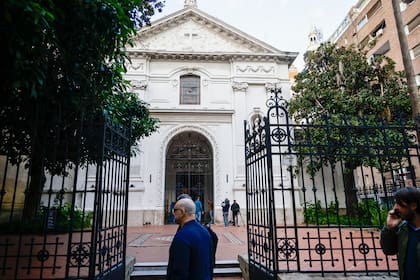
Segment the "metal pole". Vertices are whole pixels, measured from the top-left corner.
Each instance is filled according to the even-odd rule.
[[[398,37],[399,39],[402,56],[408,87],[412,108],[413,120],[419,122],[420,112],[420,98],[415,79],[415,74],[412,62],[410,57],[408,43],[406,35],[404,31],[404,27],[400,7],[400,0],[392,0],[393,12],[396,24]]]

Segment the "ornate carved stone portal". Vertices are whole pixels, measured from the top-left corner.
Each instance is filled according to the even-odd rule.
[[[199,196],[206,213],[209,211],[207,203],[208,200],[213,201],[213,153],[212,148],[208,140],[202,135],[196,132],[190,131],[183,132],[175,136],[170,142],[167,149],[166,158],[165,191],[165,223],[173,223],[172,209],[177,196],[183,193],[189,194],[194,200]]]

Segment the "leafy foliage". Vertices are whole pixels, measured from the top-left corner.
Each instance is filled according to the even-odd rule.
[[[336,203],[331,202],[326,208],[322,208],[320,200],[315,203],[306,203],[303,214],[304,216],[304,222],[308,224],[325,225],[350,225],[373,226],[381,227],[385,221],[387,216],[388,210],[380,206],[376,201],[369,199],[365,199],[353,207],[357,210],[357,214],[353,216],[345,215],[341,213]]]
[[[327,43],[321,45],[317,51],[310,51],[305,54],[306,68],[297,75],[293,90],[297,93],[292,99],[290,105],[290,111],[298,121],[309,117],[314,120],[319,120],[324,115],[367,116],[375,122],[379,115],[389,122],[400,116],[410,117],[410,102],[405,81],[401,72],[396,72],[394,68],[395,64],[391,59],[383,56],[374,56],[369,64],[367,60],[365,54],[352,48],[337,47],[333,44]]]
[[[104,112],[118,123],[128,126],[132,120],[133,143],[142,137],[147,136],[157,128],[157,120],[150,118],[147,104],[138,99],[136,94],[127,92],[129,84],[123,79],[127,58],[123,48],[132,41],[137,28],[149,23],[150,16],[163,7],[164,1],[154,0],[78,0],[74,1],[58,0],[6,0],[0,2],[0,34],[2,38],[0,76],[1,89],[0,122],[1,129],[0,151],[17,160],[19,155],[33,155],[38,152],[42,143],[55,143],[64,139],[72,146],[80,137],[83,126],[92,126]],[[74,152],[69,149],[67,155],[57,156],[47,152],[44,157],[48,161],[63,164],[69,160],[74,160]],[[92,159],[92,152],[88,149],[83,149],[86,159]],[[65,150],[63,142],[57,146]]]
[[[407,156],[407,148],[414,140],[409,136],[410,132],[403,129],[407,126],[406,119],[410,122],[411,108],[406,82],[403,78],[403,73],[395,71],[393,60],[383,56],[376,56],[368,62],[364,53],[351,48],[338,47],[332,43],[322,44],[316,51],[310,51],[305,54],[306,68],[296,76],[296,80],[293,90],[296,94],[291,99],[289,105],[289,111],[297,124],[302,124],[293,148],[299,153],[298,164],[305,167],[312,178],[320,170],[323,165],[329,165],[334,168],[336,163],[343,164],[343,176],[348,214],[352,216],[357,215],[355,207],[358,199],[352,189],[355,184],[353,173],[354,169],[359,166],[369,166],[377,168],[381,171],[390,171],[395,163],[401,164]]]
[[[297,123],[310,124],[303,129],[295,148],[305,155],[324,155],[319,157],[313,156],[308,170],[313,175],[324,164],[333,164],[342,160],[346,163],[347,173],[351,172],[355,167],[363,165],[376,167],[382,170],[388,168],[391,162],[401,162],[401,143],[411,143],[411,138],[407,137],[407,133],[399,128],[411,115],[410,102],[405,82],[402,73],[394,71],[394,62],[384,56],[375,56],[370,64],[366,59],[365,54],[350,48],[338,48],[334,45],[328,43],[320,46],[317,51],[306,53],[306,68],[296,76],[296,82],[293,89],[296,93],[290,101],[290,113]]]
[[[41,206],[41,208],[31,220],[24,223],[20,221],[7,222],[7,223],[0,226],[0,232],[3,233],[41,233],[45,232],[64,233],[74,230],[89,228],[92,226],[93,212],[89,211],[84,212],[84,211],[76,207],[73,208],[71,204],[65,203],[60,206],[56,204],[51,207]]]
[[[150,118],[147,105],[138,98],[136,94],[128,92],[129,83],[123,79],[128,59],[123,48],[131,43],[137,29],[144,24],[149,24],[149,20],[156,10],[161,10],[165,0],[5,0],[0,2],[0,36],[2,40],[0,55],[0,100],[0,154],[7,154],[11,162],[15,164],[24,159],[30,169],[31,179],[26,192],[23,216],[28,221],[39,208],[45,169],[51,174],[66,174],[65,170],[73,165],[99,161],[97,139],[88,134],[102,118],[104,114],[118,123],[132,128],[132,144],[156,130],[158,120]]]

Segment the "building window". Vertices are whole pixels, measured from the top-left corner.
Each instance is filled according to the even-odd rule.
[[[199,76],[191,75],[185,75],[180,77],[180,104],[200,104],[200,78]]]
[[[385,20],[383,20],[371,33],[371,37],[374,38],[380,37],[383,33],[386,26]]]
[[[414,59],[420,56],[420,44],[417,45],[411,50],[410,55],[411,53],[411,58]]]
[[[378,10],[382,7],[381,1],[377,1],[367,13],[367,16],[369,20],[373,15],[375,15]]]
[[[390,49],[390,45],[389,41],[387,41],[373,53],[375,54],[373,55],[385,55]]]
[[[413,2],[415,1],[413,0],[402,0],[400,4],[400,8],[401,12],[402,12],[407,9],[408,5],[409,5]]]
[[[420,24],[420,15],[417,15],[414,19],[409,22],[406,27],[406,33],[408,34],[414,31]]]
[[[368,45],[370,38],[370,36],[366,36],[360,43],[359,46],[360,50],[362,50]]]
[[[357,26],[357,30],[359,30],[364,26],[365,26],[368,21],[368,19],[366,15],[359,21],[359,22]]]
[[[365,26],[371,17],[375,15],[378,10],[382,7],[382,5],[381,1],[377,1],[363,17],[359,22],[357,26],[357,30],[359,30]]]

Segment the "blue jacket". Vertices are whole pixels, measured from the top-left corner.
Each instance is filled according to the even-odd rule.
[[[195,203],[196,209],[196,213],[202,212],[203,210],[202,204],[201,201],[197,200],[193,203]]]
[[[185,224],[175,235],[169,250],[169,258],[167,270],[167,280],[211,280],[212,260],[212,241],[208,230],[198,223],[198,222],[194,220]]]

